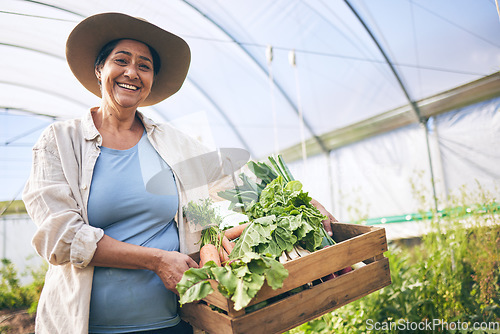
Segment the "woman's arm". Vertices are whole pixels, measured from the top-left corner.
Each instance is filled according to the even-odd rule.
[[[176,286],[185,271],[192,267],[197,268],[197,263],[189,256],[178,252],[140,246],[119,241],[108,236],[105,234],[97,244],[97,248],[89,265],[98,266],[128,269],[146,269],[155,272],[162,280],[166,288],[177,293]]]
[[[101,229],[90,226],[83,221],[85,199],[81,193],[84,183],[80,183],[79,162],[76,158],[77,154],[72,154],[70,147],[74,144],[72,138],[61,138],[56,135],[56,125],[52,124],[44,131],[33,149],[33,161],[30,176],[24,188],[23,198],[27,211],[37,228],[32,240],[32,244],[39,255],[53,265],[63,265],[69,262],[80,269],[86,267],[92,258],[97,243],[104,234]],[[72,131],[65,129],[64,133]]]

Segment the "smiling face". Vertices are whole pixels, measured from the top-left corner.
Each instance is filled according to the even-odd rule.
[[[147,97],[151,91],[154,79],[153,58],[147,45],[138,41],[125,39],[119,41],[106,59],[104,64],[96,67],[96,75],[101,84],[103,103],[118,108],[137,108]]]

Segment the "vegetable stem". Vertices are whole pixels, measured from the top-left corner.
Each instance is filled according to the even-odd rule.
[[[278,159],[279,163],[282,168],[284,172],[287,176],[288,180],[291,181],[295,180],[290,171],[288,167],[285,163],[281,155],[278,155]]]
[[[320,229],[323,236],[323,247],[327,245],[330,246],[335,245],[336,243],[328,234],[324,228],[322,228]]]

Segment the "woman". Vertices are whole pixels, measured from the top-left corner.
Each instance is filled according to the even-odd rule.
[[[93,108],[81,119],[54,123],[45,130],[33,149],[33,168],[23,194],[28,212],[38,227],[32,242],[38,253],[50,263],[37,311],[36,333],[187,333],[193,330],[177,316],[176,284],[185,270],[198,265],[187,254],[196,251],[199,235],[191,230],[182,219],[182,206],[190,200],[215,195],[216,189],[208,187],[202,179],[209,167],[198,164],[189,168],[175,169],[179,163],[207,152],[205,147],[172,127],[156,124],[138,111],[137,107],[155,104],[174,94],[181,86],[187,74],[190,61],[189,47],[182,39],[143,20],[118,13],[106,13],[92,16],[78,24],[68,38],[66,56],[71,69],[78,80],[89,90],[101,98],[100,106]],[[163,174],[165,194],[157,195],[147,191],[147,182],[155,172],[150,170],[157,162]],[[196,187],[186,186],[196,179]]]

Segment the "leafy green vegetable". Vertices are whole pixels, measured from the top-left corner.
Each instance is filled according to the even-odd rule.
[[[230,259],[233,259],[242,257],[249,252],[254,252],[255,248],[259,246],[260,244],[269,242],[272,240],[271,233],[276,227],[273,216],[269,216],[259,219],[255,220],[248,226],[245,229],[237,241],[232,251],[229,255]],[[267,254],[264,252],[256,252],[262,254]]]
[[[229,255],[230,261],[220,268],[211,261],[201,268],[192,268],[187,271],[177,286],[180,296],[180,305],[202,299],[214,290],[208,281],[215,280],[218,284],[218,290],[227,298],[233,300],[235,310],[239,310],[247,306],[261,288],[265,282],[274,289],[281,288],[288,272],[278,260],[283,255],[293,252],[300,256],[296,249],[303,248],[310,252],[320,249],[325,239],[331,240],[324,230],[322,222],[326,217],[312,204],[307,192],[302,191],[302,183],[294,179],[282,158],[269,157],[271,165],[249,161],[248,166],[261,181],[257,184],[244,174],[239,175],[243,183],[235,189],[219,192],[219,196],[232,202],[230,209],[243,211],[250,219],[250,223],[238,238],[232,251]],[[209,210],[202,205],[194,210],[195,216],[207,220],[202,211]]]
[[[285,163],[280,154],[277,158],[276,160],[273,156],[269,156],[268,158],[272,165],[279,175],[283,177],[287,183],[288,182],[295,180],[294,179]]]
[[[274,170],[270,166],[263,162],[259,162],[249,161],[247,164],[249,168],[255,175],[256,176],[262,180],[264,186],[263,185],[262,189],[269,183],[273,180],[278,176],[278,173]]]
[[[219,248],[221,242],[219,237],[220,231],[219,227],[222,222],[222,218],[213,206],[213,201],[209,198],[196,202],[191,200],[184,209],[184,213],[190,224],[195,224],[202,228],[200,243],[200,248],[206,244],[213,244]]]
[[[273,289],[278,289],[283,286],[283,282],[288,276],[288,272],[281,263],[270,257],[265,255],[253,253],[246,253],[246,254],[226,265],[220,268],[212,261],[207,262],[202,268],[192,268],[186,271],[181,280],[177,285],[177,289],[180,295],[179,301],[181,305],[197,300],[201,300],[214,291],[210,284],[210,280],[215,280],[218,284],[218,290],[227,298],[231,299],[234,303],[234,310],[240,310],[248,305],[250,301],[254,298],[265,282]]]
[[[195,301],[196,300],[200,300],[204,298],[214,291],[210,284],[209,277],[210,279],[209,273],[205,270],[198,270],[197,268],[193,268],[185,271],[181,280],[176,287],[181,297],[180,299],[180,303],[183,304]],[[214,261],[208,261],[203,268],[217,267]]]
[[[301,182],[294,179],[281,156],[277,158],[269,157],[272,166],[262,162],[249,162],[248,166],[261,181],[260,184],[253,183],[243,175],[239,176],[245,181],[243,187],[239,187],[241,198],[247,198],[243,203],[239,203],[252,223],[236,244],[233,256],[239,256],[249,251],[266,254],[279,258],[283,251],[289,252],[296,244],[311,252],[322,248],[326,244],[334,244],[333,240],[326,233],[321,222],[327,218],[315,207],[311,203],[312,198],[307,193],[303,191]],[[236,189],[231,192],[218,193],[230,201],[236,201]],[[273,217],[265,220],[259,220],[265,217]],[[292,222],[291,217],[297,217]]]
[[[283,177],[287,182],[295,180],[280,155],[278,155],[277,159],[271,156],[267,159],[272,163],[270,165],[264,162],[258,162],[250,161],[246,164],[249,168],[260,181],[258,183],[252,180],[246,175],[243,173],[238,176],[244,184],[234,189],[222,191],[218,193],[219,196],[231,202],[230,209],[246,213],[246,210],[259,200],[261,193],[265,187],[279,176]]]
[[[255,203],[247,210],[247,214],[251,220],[253,219],[255,224],[257,219],[268,216],[272,216],[276,217],[276,228],[273,228],[274,233],[271,237],[281,250],[288,251],[297,243],[304,248],[311,252],[320,249],[325,235],[322,221],[327,218],[321,214],[319,210],[310,203],[311,199],[306,192],[302,192],[302,184],[297,180],[286,182],[280,175],[274,180],[268,184],[261,194],[259,201]],[[250,233],[252,228],[253,223],[247,232]],[[270,253],[278,257],[282,254],[278,254]]]

